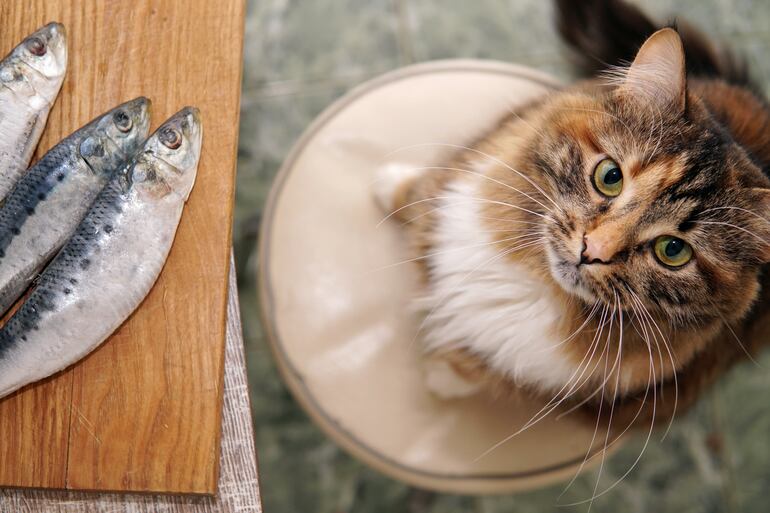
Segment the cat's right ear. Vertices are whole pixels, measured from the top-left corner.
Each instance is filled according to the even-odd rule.
[[[686,76],[684,48],[679,34],[671,28],[664,28],[651,35],[641,47],[626,74],[620,86],[621,93],[625,93],[637,97],[641,97],[656,103],[660,109],[674,109],[678,112],[684,112],[686,101]]]

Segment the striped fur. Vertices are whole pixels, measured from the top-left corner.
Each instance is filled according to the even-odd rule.
[[[691,29],[660,30],[637,9],[617,0],[557,1],[557,17],[562,34],[583,56],[587,73],[601,72],[598,62],[614,66],[634,60],[630,68],[612,68],[611,80],[600,76],[559,92],[501,120],[499,125],[445,165],[466,172],[426,171],[394,188],[393,201],[422,265],[425,288],[422,301],[428,315],[426,340],[433,355],[442,355],[465,376],[499,387],[516,383],[539,395],[582,406],[582,410],[594,414],[613,402],[620,428],[674,415],[675,403],[681,411],[743,355],[735,339],[765,321],[758,299],[763,293],[762,270],[770,258],[770,181],[766,175],[770,167],[770,111],[751,85],[744,68]],[[690,243],[695,254],[691,262],[674,270],[654,258],[653,242],[660,235],[674,235]],[[612,200],[600,195],[592,184],[593,168],[605,156],[614,159],[623,171],[623,192]],[[491,242],[482,251],[499,257],[483,272],[468,272],[477,254],[461,258],[434,257],[467,240]],[[605,264],[582,265],[580,257],[585,234],[597,232],[613,243],[612,258]],[[428,199],[461,195],[463,191],[474,191],[466,198],[474,208],[437,204]],[[528,296],[543,297],[544,311],[516,308]],[[544,348],[554,354],[552,367],[542,360]],[[512,251],[516,239],[537,242]],[[460,286],[450,287],[443,280],[460,276]],[[474,218],[451,224],[460,211]],[[560,316],[554,314],[553,304],[564,305]],[[552,329],[533,329],[546,321]],[[678,401],[674,401],[674,389],[682,390]],[[486,332],[500,340],[492,345]],[[474,237],[467,226],[479,227]]]

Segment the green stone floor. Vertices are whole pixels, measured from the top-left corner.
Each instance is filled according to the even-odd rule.
[[[597,473],[587,472],[559,499],[565,485],[509,496],[471,497],[432,493],[407,487],[361,465],[326,439],[295,403],[278,376],[260,326],[256,288],[256,252],[260,215],[271,181],[293,143],[312,119],[334,100],[359,83],[391,69],[425,60],[459,57],[496,59],[525,64],[570,80],[570,68],[551,25],[550,3],[544,0],[248,0],[234,238],[264,505],[266,513],[401,513],[586,511],[588,506],[562,507],[558,505],[591,497]],[[593,512],[768,512],[770,480],[770,353],[755,365],[748,363],[735,370],[686,417],[679,419],[665,439],[653,438],[639,464],[618,486],[593,503]],[[770,92],[770,3],[766,0],[647,0],[644,9],[664,20],[678,13],[747,56],[756,76]],[[622,476],[640,453],[644,439],[633,440],[612,458],[601,477],[600,490]]]

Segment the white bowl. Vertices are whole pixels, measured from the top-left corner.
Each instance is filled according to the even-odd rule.
[[[416,486],[459,493],[490,493],[522,490],[573,476],[580,466],[593,437],[593,429],[573,418],[552,415],[482,457],[478,457],[530,420],[544,405],[523,396],[514,400],[472,398],[447,401],[434,397],[423,385],[417,335],[420,321],[409,312],[409,300],[418,284],[414,264],[392,265],[410,258],[400,227],[391,220],[379,225],[384,216],[372,199],[371,189],[377,167],[395,161],[421,166],[435,165],[457,145],[469,144],[508,111],[558,87],[555,80],[537,71],[509,64],[462,60],[415,65],[387,74],[358,87],[327,109],[307,130],[288,157],[273,186],[264,217],[260,245],[260,288],[264,323],[282,376],[300,404],[328,436],[356,457],[384,473]],[[603,445],[604,436],[598,435],[594,446]]]

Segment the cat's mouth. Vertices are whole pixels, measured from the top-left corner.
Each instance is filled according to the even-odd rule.
[[[594,303],[601,300],[606,300],[596,290],[592,283],[593,277],[587,276],[583,265],[582,267],[576,259],[568,259],[563,256],[549,244],[547,246],[547,256],[549,268],[552,276],[557,283],[565,292],[578,297],[588,303]]]
[[[551,272],[557,282],[567,292],[577,296],[589,303],[593,303],[600,299],[585,278],[580,268],[573,263],[561,260],[555,267],[551,265]]]

